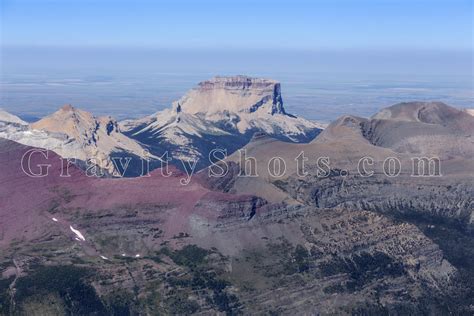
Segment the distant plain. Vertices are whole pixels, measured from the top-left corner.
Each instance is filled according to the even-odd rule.
[[[14,47],[2,49],[2,68],[0,79],[0,107],[19,116],[29,122],[53,112],[67,102],[98,115],[111,115],[117,119],[134,118],[145,116],[170,106],[171,102],[178,99],[199,82],[217,75],[232,75],[239,74],[276,79],[282,83],[282,94],[286,109],[291,113],[322,122],[329,122],[344,114],[370,116],[382,108],[402,101],[441,101],[459,108],[472,108],[474,103],[472,60],[468,52],[438,52],[434,51],[408,52],[341,52],[243,51],[176,51],[78,48],[34,48],[28,49]]]

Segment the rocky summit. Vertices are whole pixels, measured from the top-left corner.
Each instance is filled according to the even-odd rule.
[[[234,113],[251,113],[259,111],[263,111],[269,114],[285,114],[281,93],[281,87],[279,82],[270,79],[254,78],[243,76],[237,76],[233,77],[216,77],[198,84],[198,87],[188,92],[185,96],[175,103],[176,107],[180,107],[182,111],[193,114],[201,113],[212,114],[226,111]]]

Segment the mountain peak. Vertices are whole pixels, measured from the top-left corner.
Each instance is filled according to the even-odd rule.
[[[143,157],[144,153],[144,149],[140,144],[124,135],[120,131],[118,124],[112,117],[97,117],[90,113],[67,104],[52,114],[30,125],[33,130],[38,130],[54,135],[52,138],[60,136],[66,138],[66,143],[61,143],[59,147],[51,145],[61,156],[68,158],[75,158],[84,161],[88,159],[94,159],[94,163],[111,174],[118,174],[119,171],[112,161],[112,156],[124,153],[130,154],[134,157]]]
[[[96,122],[96,118],[91,113],[75,108],[71,104],[66,104],[57,111],[46,117],[36,122],[31,125],[34,129],[45,130],[45,131],[63,133],[68,135],[71,137],[76,138],[86,130],[91,130],[95,128]]]
[[[66,104],[64,105],[59,109],[62,111],[73,111],[76,109],[70,104]]]
[[[200,83],[174,104],[175,109],[179,106],[182,111],[192,114],[201,113],[211,114],[219,112],[240,113],[253,113],[255,112],[272,114],[286,114],[283,105],[280,83],[272,79],[256,78],[239,75],[235,76],[224,77],[218,76]]]
[[[374,119],[388,119],[408,121],[419,121],[423,113],[437,113],[441,115],[449,116],[449,113],[459,112],[460,111],[449,106],[444,103],[440,102],[430,102],[414,101],[412,102],[404,102],[396,104],[384,109],[383,109],[371,117]]]

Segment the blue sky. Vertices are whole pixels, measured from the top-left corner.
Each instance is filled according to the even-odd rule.
[[[150,0],[2,0],[2,46],[13,46],[144,47],[174,49],[288,49],[305,50],[344,49],[367,50],[413,49],[422,50],[472,50],[473,5],[471,0],[376,0],[278,1],[248,1],[172,0],[168,1]]]

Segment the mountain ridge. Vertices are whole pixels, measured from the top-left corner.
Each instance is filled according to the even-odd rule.
[[[29,125],[15,117],[5,113],[0,116],[0,120],[4,117],[0,132],[0,136],[28,145],[50,149],[66,158],[75,158],[86,168],[89,161],[96,165],[107,173],[114,176],[136,176],[142,174],[143,159],[148,159],[150,168],[154,169],[161,165],[159,157],[168,154],[172,164],[183,170],[187,164],[194,165],[196,171],[205,168],[218,158],[210,157],[211,152],[217,149],[227,151],[227,156],[244,146],[252,137],[254,133],[264,132],[285,141],[294,142],[309,142],[321,131],[322,125],[289,114],[285,111],[282,100],[280,83],[274,80],[241,76],[217,77],[202,82],[173,104],[169,108],[144,118],[118,122],[110,117],[96,117],[92,114],[67,104],[55,112]],[[131,159],[126,174],[115,160]]]
[[[0,136],[27,145],[52,150],[64,158],[74,159],[86,168],[90,166],[97,166],[102,170],[96,173],[101,175],[103,171],[111,175],[121,175],[121,171],[113,160],[114,157],[126,153],[135,157],[151,159],[156,157],[146,154],[145,148],[135,141],[127,137],[120,132],[117,122],[110,117],[96,117],[88,112],[74,108],[71,104],[67,104],[55,112],[31,124],[20,124],[2,121]]]

